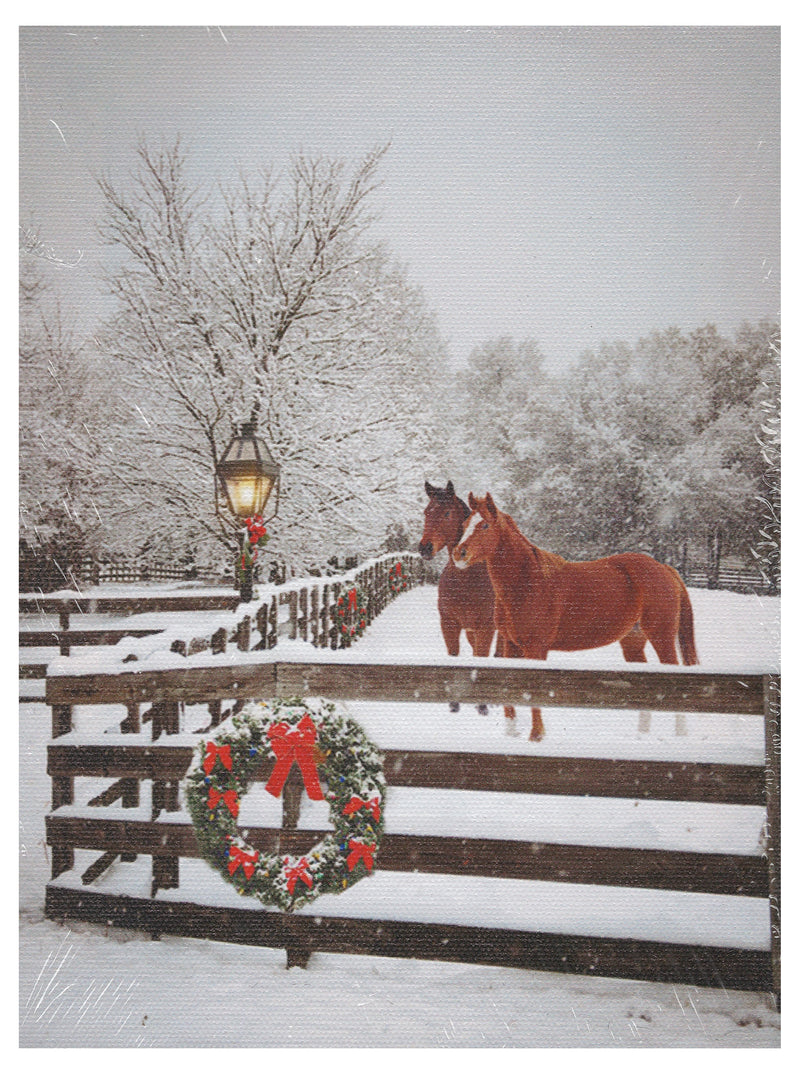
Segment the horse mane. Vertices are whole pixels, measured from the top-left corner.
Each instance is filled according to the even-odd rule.
[[[559,571],[567,561],[558,554],[537,547],[523,534],[511,516],[502,512],[498,511],[498,516],[505,531],[510,534],[517,543],[521,543],[531,551],[544,578],[549,578]]]

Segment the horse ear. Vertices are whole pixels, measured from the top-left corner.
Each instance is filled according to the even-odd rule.
[[[490,493],[487,491],[485,502],[487,513],[493,519],[497,518],[498,511],[496,506]]]
[[[468,495],[468,504],[471,511],[475,511],[478,510],[477,502],[471,490]]]
[[[452,481],[449,479],[445,490],[449,496],[454,496],[454,487]]]
[[[425,491],[429,498],[432,498],[434,495],[435,489],[429,484],[427,480],[425,482]]]

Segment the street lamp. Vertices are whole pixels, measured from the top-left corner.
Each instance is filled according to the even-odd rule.
[[[249,422],[242,426],[240,432],[234,435],[218,463],[216,472],[225,493],[229,508],[236,517],[256,525],[263,525],[262,513],[273,489],[276,488],[275,510],[270,518],[274,517],[278,509],[280,486],[280,468],[272,457],[264,441],[255,434],[255,423]],[[242,582],[239,589],[242,602],[250,602],[253,594],[253,562],[249,555],[250,525],[242,532]]]

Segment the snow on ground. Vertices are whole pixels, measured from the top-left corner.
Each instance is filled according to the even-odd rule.
[[[167,937],[156,943],[138,933],[74,923],[63,927],[43,919],[44,889],[49,873],[42,818],[49,808],[50,782],[44,770],[50,711],[43,704],[22,705],[20,840],[20,1041],[23,1047],[600,1047],[778,1047],[780,1022],[768,996],[423,961],[314,954],[307,970],[286,971],[284,952]],[[387,916],[419,919],[419,905],[426,905],[429,920],[516,925],[534,920],[536,927],[611,935],[622,918],[630,935],[766,947],[769,939],[764,900],[471,878],[377,873],[352,889],[346,913],[370,917],[380,905]],[[495,705],[483,716],[470,705],[453,714],[443,705],[378,705],[347,703],[353,715],[382,747],[763,763],[763,723],[759,718],[652,713],[545,710],[546,739],[530,744],[525,711],[509,722]],[[484,834],[530,840],[755,853],[763,814],[758,808],[536,796],[534,810],[520,809],[521,796],[453,791],[447,804],[435,792],[392,787],[387,805],[387,830]],[[691,590],[702,668],[767,671],[777,668],[779,599]],[[397,598],[351,650],[326,656],[346,660],[447,661],[436,614],[435,590],[426,586]],[[182,863],[182,891],[195,884],[213,901],[243,903],[203,862]],[[625,667],[616,645],[589,653],[557,654],[547,664],[586,667]],[[76,741],[114,723],[120,714],[86,707],[76,710]],[[261,820],[272,802],[251,792],[244,804],[249,824]],[[318,899],[306,912],[343,914],[342,896]],[[314,803],[305,803],[300,826],[324,826],[327,820]],[[281,641],[280,655],[309,659],[310,646]],[[91,781],[78,780],[78,802],[96,793]],[[114,886],[113,868],[101,883]]]

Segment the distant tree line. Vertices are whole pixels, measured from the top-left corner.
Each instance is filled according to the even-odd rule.
[[[536,342],[500,338],[475,348],[464,370],[453,371],[426,300],[371,236],[371,199],[384,149],[351,166],[331,158],[297,155],[285,176],[243,176],[228,186],[202,191],[191,183],[181,143],[158,153],[141,144],[136,174],[100,184],[106,208],[99,229],[114,253],[107,279],[117,310],[95,334],[80,339],[53,297],[46,262],[26,228],[20,264],[20,568],[31,587],[68,587],[88,555],[228,570],[237,546],[237,528],[221,501],[213,473],[236,424],[255,419],[282,469],[281,513],[269,526],[268,560],[298,571],[324,569],[330,559],[414,547],[419,538],[424,481],[456,480],[459,493],[490,491],[536,543],[577,559],[640,548],[680,567],[733,555],[765,571],[776,586],[779,568],[778,323],[744,324],[731,341],[707,325],[686,335],[675,329],[585,352],[568,371],[555,376]]]
[[[467,459],[481,460],[475,469],[532,541],[572,558],[589,558],[624,550],[643,550],[684,570],[690,562],[707,564],[713,579],[723,556],[734,556],[764,572],[773,588],[779,580],[779,439],[778,435],[779,331],[777,323],[765,320],[754,326],[744,323],[731,341],[709,325],[685,335],[676,329],[653,333],[632,346],[620,342],[583,353],[575,366],[559,376],[547,375],[543,355],[535,343],[498,339],[474,350],[462,379],[460,415]]]

